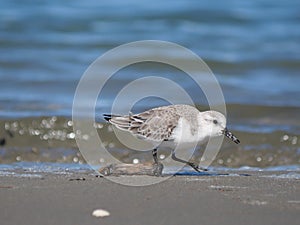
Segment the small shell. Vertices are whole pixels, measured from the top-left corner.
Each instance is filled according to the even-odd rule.
[[[108,216],[111,214],[107,211],[102,209],[97,209],[93,211],[92,216],[98,217],[102,217],[100,218]]]

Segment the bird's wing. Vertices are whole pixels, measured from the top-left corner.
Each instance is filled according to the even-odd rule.
[[[143,112],[139,114],[130,115],[126,116],[112,116],[109,121],[111,123],[117,127],[122,130],[128,131],[140,138],[148,139],[149,140],[161,142],[162,141],[170,140],[172,133],[173,129],[177,126],[180,116],[175,108],[169,107],[160,107]]]

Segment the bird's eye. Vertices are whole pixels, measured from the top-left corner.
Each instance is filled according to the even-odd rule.
[[[215,124],[218,124],[218,121],[217,120],[213,120],[214,125]]]

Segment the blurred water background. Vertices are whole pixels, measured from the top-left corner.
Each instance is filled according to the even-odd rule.
[[[264,0],[240,1],[236,0],[220,1],[196,1],[192,0],[178,1],[154,1],[148,2],[135,0],[123,1],[74,0],[70,1],[22,0],[2,0],[0,4],[0,79],[1,83],[0,100],[0,114],[1,134],[0,163],[10,163],[23,161],[40,162],[84,163],[75,143],[71,120],[73,99],[76,87],[85,70],[100,55],[121,44],[134,41],[151,39],[175,42],[190,49],[201,57],[213,71],[220,83],[224,93],[228,111],[229,126],[243,142],[240,146],[235,146],[226,141],[214,164],[223,167],[268,167],[299,168],[300,160],[300,33],[300,2],[295,0],[278,1]],[[119,72],[114,81],[116,87],[102,96],[104,104],[97,104],[98,115],[108,112],[119,86],[144,75],[164,73],[168,77],[173,72],[172,79],[186,87],[184,78],[173,71],[159,66],[148,65],[133,67]],[[106,145],[117,152],[121,149],[123,161],[129,162],[138,157],[129,150],[122,149],[107,131],[107,140]],[[143,110],[165,104],[158,99],[147,99],[138,104],[137,110]],[[204,109],[208,107],[198,91],[187,85],[195,103]],[[98,129],[109,130],[109,128],[100,124]],[[174,55],[178,59],[183,60],[180,55]]]

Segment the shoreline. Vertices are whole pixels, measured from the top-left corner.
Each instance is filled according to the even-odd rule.
[[[288,172],[261,172],[247,171],[248,176],[238,176],[241,172],[228,176],[188,176],[184,175],[174,176],[160,183],[142,187],[131,187],[118,184],[102,177],[96,177],[94,173],[85,172],[62,174],[41,173],[41,176],[25,177],[1,176],[0,193],[0,216],[4,225],[19,224],[107,224],[215,224],[298,224],[300,217],[300,180],[283,177]],[[103,218],[97,218],[91,215],[94,209],[103,209],[109,212],[110,216]],[[137,179],[144,180],[146,176],[121,176],[114,179]]]

